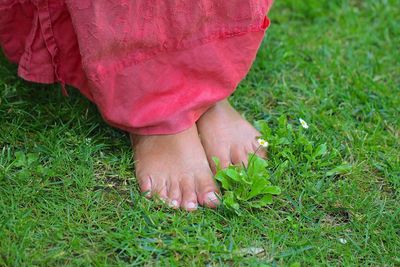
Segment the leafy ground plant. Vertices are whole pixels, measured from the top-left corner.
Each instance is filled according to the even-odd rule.
[[[215,177],[221,184],[224,193],[222,201],[225,207],[239,215],[241,214],[241,208],[262,208],[267,206],[273,202],[273,195],[280,195],[281,191],[280,186],[272,185],[271,179],[277,183],[287,175],[297,171],[303,175],[311,176],[318,175],[327,177],[334,176],[341,176],[345,175],[351,171],[352,166],[343,161],[339,166],[336,162],[340,162],[339,153],[336,149],[332,148],[328,149],[328,144],[315,141],[311,141],[306,132],[314,130],[302,119],[298,119],[299,123],[295,122],[289,123],[286,115],[281,115],[277,121],[274,128],[271,128],[266,121],[259,121],[256,123],[261,133],[259,140],[260,145],[259,150],[263,147],[268,150],[270,160],[265,160],[253,154],[249,154],[248,162],[248,166],[230,166],[225,169],[221,169],[218,158],[214,158],[217,168],[217,172]]]
[[[225,191],[222,201],[225,206],[239,215],[241,207],[245,207],[260,208],[272,203],[272,196],[281,194],[281,189],[277,186],[271,185],[269,178],[269,173],[267,169],[268,163],[267,161],[253,154],[249,154],[248,167],[236,166],[230,166],[224,170],[220,168],[219,160],[215,157],[214,160],[217,166],[217,172],[215,178],[221,183],[222,187]]]

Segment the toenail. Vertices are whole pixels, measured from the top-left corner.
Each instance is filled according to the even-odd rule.
[[[178,201],[177,200],[173,200],[170,202],[170,206],[174,208],[178,207]]]
[[[186,208],[189,209],[197,209],[197,204],[193,202],[189,202],[188,204],[187,202]]]
[[[207,201],[211,201],[213,203],[218,203],[219,201],[217,196],[215,192],[210,192],[206,194],[206,199]]]

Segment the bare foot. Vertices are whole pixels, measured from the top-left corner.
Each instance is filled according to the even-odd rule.
[[[177,134],[171,135],[159,135],[145,136],[131,135],[131,139],[134,151],[136,163],[136,175],[142,192],[148,192],[148,196],[156,196],[168,203],[171,207],[176,208],[181,207],[189,211],[197,209],[198,204],[209,207],[215,207],[218,203],[218,199],[215,194],[218,190],[216,186],[203,148],[198,135],[196,124],[189,129]]]
[[[218,157],[221,163],[221,167],[225,168],[231,164],[242,164],[247,165],[248,153],[253,153],[257,151],[257,154],[262,157],[265,157],[265,150],[261,149],[256,150],[259,146],[257,138],[261,134],[248,122],[231,106],[227,100],[223,100],[208,110],[197,122],[197,126],[203,146],[206,152],[209,163],[213,171],[215,172],[215,165],[211,157]]]

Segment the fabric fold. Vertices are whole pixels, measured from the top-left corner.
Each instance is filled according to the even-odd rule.
[[[96,104],[103,117],[109,124],[132,133],[145,135],[152,134],[173,134],[188,128],[213,104],[229,96],[248,72],[255,57],[269,23],[266,14],[272,2],[266,0],[235,0],[229,1],[207,0],[168,0],[160,1],[138,0],[101,1],[79,0],[39,0],[23,1],[9,1],[0,7],[0,43],[7,57],[14,62],[19,63],[19,75],[26,80],[44,83],[60,82],[75,86],[87,97]]]

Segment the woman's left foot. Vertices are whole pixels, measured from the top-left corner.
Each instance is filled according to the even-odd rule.
[[[257,138],[261,134],[247,121],[231,106],[227,100],[223,100],[212,107],[198,120],[197,125],[198,131],[210,165],[214,173],[216,171],[215,164],[212,159],[212,157],[217,157],[220,161],[221,167],[225,168],[231,164],[237,165],[242,164],[247,165],[248,154],[256,152],[261,157],[265,157],[266,153],[259,145]]]

